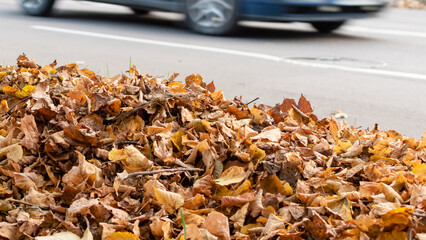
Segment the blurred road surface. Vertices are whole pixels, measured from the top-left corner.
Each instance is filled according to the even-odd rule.
[[[0,64],[14,65],[18,55],[24,53],[41,65],[48,64],[57,58],[59,65],[78,61],[83,67],[88,67],[99,74],[112,76],[127,70],[130,61],[144,73],[166,77],[174,72],[181,73],[180,80],[192,73],[200,73],[206,82],[214,81],[217,89],[223,89],[228,100],[239,95],[247,102],[259,96],[257,103],[273,105],[282,101],[284,97],[297,99],[302,92],[312,104],[315,112],[319,117],[328,116],[334,110],[339,110],[350,116],[346,120],[349,124],[371,129],[378,122],[382,130],[391,129],[412,137],[421,137],[426,129],[426,24],[426,10],[387,9],[380,17],[372,19],[354,20],[336,33],[326,35],[316,33],[309,25],[300,23],[287,24],[243,22],[240,34],[232,37],[213,37],[194,34],[185,29],[180,15],[167,13],[152,13],[146,16],[134,16],[128,8],[87,2],[59,1],[52,17],[42,18],[23,15],[16,2],[12,0],[0,0]]]

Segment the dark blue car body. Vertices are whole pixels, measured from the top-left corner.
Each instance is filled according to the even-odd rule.
[[[176,12],[185,14],[189,28],[200,33],[216,35],[226,34],[232,32],[235,28],[239,20],[267,21],[282,22],[304,22],[311,23],[319,32],[330,32],[338,28],[347,20],[357,18],[371,17],[384,8],[387,4],[382,0],[90,0],[88,1],[107,3],[121,5],[129,7],[139,14],[154,10]],[[51,10],[55,0],[19,0],[24,10],[31,15],[47,15]]]

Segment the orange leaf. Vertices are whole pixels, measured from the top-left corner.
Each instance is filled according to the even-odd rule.
[[[110,234],[103,240],[139,240],[139,239],[135,234],[128,232],[116,232],[111,234]]]

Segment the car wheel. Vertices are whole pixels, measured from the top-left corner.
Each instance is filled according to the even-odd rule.
[[[185,10],[186,16],[186,21],[189,28],[195,32],[210,35],[226,35],[232,33],[236,29],[238,17],[238,0],[186,0]]]
[[[20,0],[20,4],[22,8],[25,12],[26,14],[36,16],[44,16],[48,15],[51,11],[55,0]]]
[[[333,21],[331,22],[314,22],[310,24],[319,32],[324,33],[329,33],[337,29],[342,26],[345,22],[346,21]]]
[[[149,11],[144,9],[132,8],[130,9],[137,15],[145,15],[149,13]]]

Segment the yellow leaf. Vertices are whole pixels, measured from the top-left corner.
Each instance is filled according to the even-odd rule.
[[[271,175],[268,175],[266,178],[262,179],[260,184],[261,188],[265,190],[265,192],[272,193],[272,194],[283,193],[284,191],[284,186],[277,176],[275,174]]]
[[[255,161],[255,163],[256,163],[264,159],[266,155],[265,151],[257,147],[257,145],[253,144],[249,146],[248,154],[250,155],[251,159]]]
[[[417,151],[426,148],[426,132],[424,132],[424,136],[419,140],[419,143],[416,148]]]
[[[20,92],[15,92],[15,96],[20,99],[27,97],[34,91],[35,87],[36,86],[31,85],[27,85],[25,86],[24,86]]]
[[[241,182],[245,177],[245,172],[243,168],[242,167],[232,166],[224,171],[221,176],[221,177],[215,180],[216,185],[225,186]]]
[[[369,153],[373,154],[373,156],[369,157],[378,158],[388,158],[391,153],[391,149],[389,146],[389,141],[386,141],[382,140],[371,148],[369,149]]]
[[[293,190],[289,183],[287,181],[284,185],[284,193],[282,194],[287,195],[293,195]]]
[[[19,90],[19,89],[15,87],[8,86],[4,86],[2,89],[3,92],[7,95],[11,96],[15,96],[15,93],[20,91]]]
[[[416,166],[415,166],[412,171],[415,175],[420,176],[424,178],[426,178],[426,164],[420,164]]]
[[[104,240],[139,240],[139,239],[135,234],[128,232],[116,232],[108,235]]]
[[[329,201],[327,204],[327,208],[333,213],[341,217],[344,221],[352,220],[352,206],[351,201],[346,198],[347,197],[343,197],[335,200]]]
[[[0,79],[7,74],[5,73],[7,72],[2,71],[1,73],[0,71]]]
[[[232,195],[235,196],[236,196],[249,191],[251,187],[251,182],[248,180],[245,181],[234,191]]]
[[[395,230],[391,232],[385,232],[381,233],[377,240],[404,240],[408,239],[408,235],[407,232],[403,232]]]
[[[175,210],[177,210],[178,209],[184,205],[184,200],[182,196],[180,194],[160,189],[157,189],[154,185],[154,189],[156,200],[165,205],[165,209],[168,213],[173,214]]]
[[[4,111],[8,111],[9,109],[7,100],[2,100],[0,105],[0,109]]]
[[[253,116],[253,122],[257,124],[261,124],[265,121],[267,116],[266,113],[259,109],[255,108],[251,108],[250,111],[250,112]]]
[[[388,212],[382,216],[382,219],[385,225],[385,227],[391,227],[395,230],[401,230],[407,227],[410,221],[410,220],[411,215],[409,214],[414,212],[413,209],[405,207],[400,207],[402,208],[397,208],[392,210]]]
[[[182,136],[185,135],[182,131],[178,130],[180,131],[178,131],[172,135],[171,140],[172,142],[178,150],[179,151],[181,151],[182,147],[183,147],[182,142]]]
[[[2,137],[6,137],[8,134],[8,132],[4,129],[0,129],[0,134]]]
[[[233,193],[233,191],[229,190],[227,187],[218,185],[218,186],[215,187],[215,194],[214,192],[215,197],[218,197],[219,199],[224,196],[231,196]]]
[[[120,161],[126,166],[134,170],[139,169],[145,170],[150,168],[151,167],[153,163],[137,149],[133,146],[128,146],[123,149],[115,149],[111,150],[108,154],[108,159],[115,162]]]
[[[333,151],[339,154],[340,153],[346,152],[346,150],[350,148],[352,145],[353,144],[349,141],[344,141],[339,139],[337,142],[336,146],[333,149]]]

